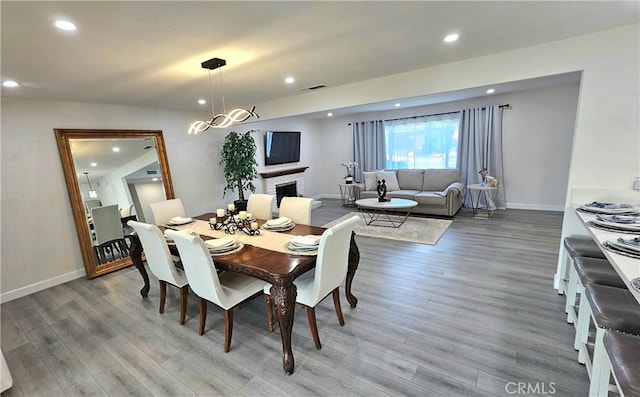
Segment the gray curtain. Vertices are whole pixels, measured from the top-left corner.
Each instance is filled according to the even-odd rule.
[[[464,185],[481,183],[479,171],[483,168],[487,168],[489,175],[498,179],[501,188],[498,190],[495,201],[495,206],[499,209],[506,209],[506,200],[504,190],[504,178],[502,148],[502,118],[503,110],[498,104],[481,108],[466,109],[462,111],[460,119],[460,165]],[[472,206],[467,193],[464,203],[466,207]]]
[[[362,172],[380,170],[385,168],[386,157],[384,128],[382,119],[373,121],[353,122],[352,127],[354,154],[354,160],[359,165],[356,171],[356,180],[362,182],[363,180]]]

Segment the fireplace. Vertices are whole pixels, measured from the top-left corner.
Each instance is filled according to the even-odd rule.
[[[277,212],[278,210],[281,198],[276,191],[276,186],[291,184],[295,184],[295,192],[287,194],[287,196],[305,196],[305,183],[304,172],[308,167],[304,166],[300,167],[285,169],[277,169],[272,171],[268,171],[260,173],[262,185],[262,192],[266,194],[270,194],[277,197],[273,204],[273,212]]]
[[[276,205],[279,209],[281,201],[283,197],[297,197],[297,181],[291,181],[289,182],[283,183],[275,185],[276,197]]]

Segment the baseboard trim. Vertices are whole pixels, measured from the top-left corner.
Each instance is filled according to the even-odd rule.
[[[507,203],[507,208],[510,209],[533,210],[544,211],[549,211],[564,212],[566,206],[562,205],[543,205],[539,204],[519,203]]]
[[[73,280],[87,276],[85,270],[78,270],[45,280],[7,292],[0,293],[0,303],[4,303],[16,299],[29,295],[54,286]]]

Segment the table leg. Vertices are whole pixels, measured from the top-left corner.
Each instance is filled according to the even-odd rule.
[[[358,267],[359,263],[360,256],[359,249],[355,241],[355,232],[352,232],[351,238],[349,255],[348,260],[348,270],[346,278],[345,287],[345,293],[346,297],[352,308],[356,307],[358,300],[351,292],[353,278]]]
[[[289,375],[293,373],[294,369],[294,360],[291,343],[291,339],[297,291],[292,279],[279,279],[272,286],[270,292],[275,305],[275,309],[278,320],[282,340],[283,352],[283,369]]]
[[[129,254],[133,264],[140,273],[142,277],[144,282],[144,286],[140,291],[141,296],[144,298],[148,298],[148,293],[150,289],[150,284],[149,277],[143,263],[142,258],[142,245],[137,235],[130,235],[129,238],[131,243],[130,252]]]

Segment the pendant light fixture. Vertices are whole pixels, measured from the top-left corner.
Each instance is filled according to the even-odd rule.
[[[196,121],[191,124],[188,133],[195,134],[206,131],[210,128],[225,128],[237,122],[243,122],[253,116],[259,118],[255,111],[255,105],[248,110],[243,108],[237,108],[232,110],[227,114],[224,99],[224,93],[222,86],[221,70],[219,70],[220,87],[222,99],[223,113],[217,115],[214,110],[213,91],[211,81],[211,71],[226,65],[226,60],[218,58],[213,58],[206,61],[201,64],[202,68],[209,70],[209,76],[210,98],[212,114],[212,119],[209,121]]]
[[[88,172],[84,172],[84,174],[86,178],[89,185],[89,190],[88,195],[89,193],[89,197],[94,199],[98,197],[98,195],[96,191],[92,188],[88,175]]]

